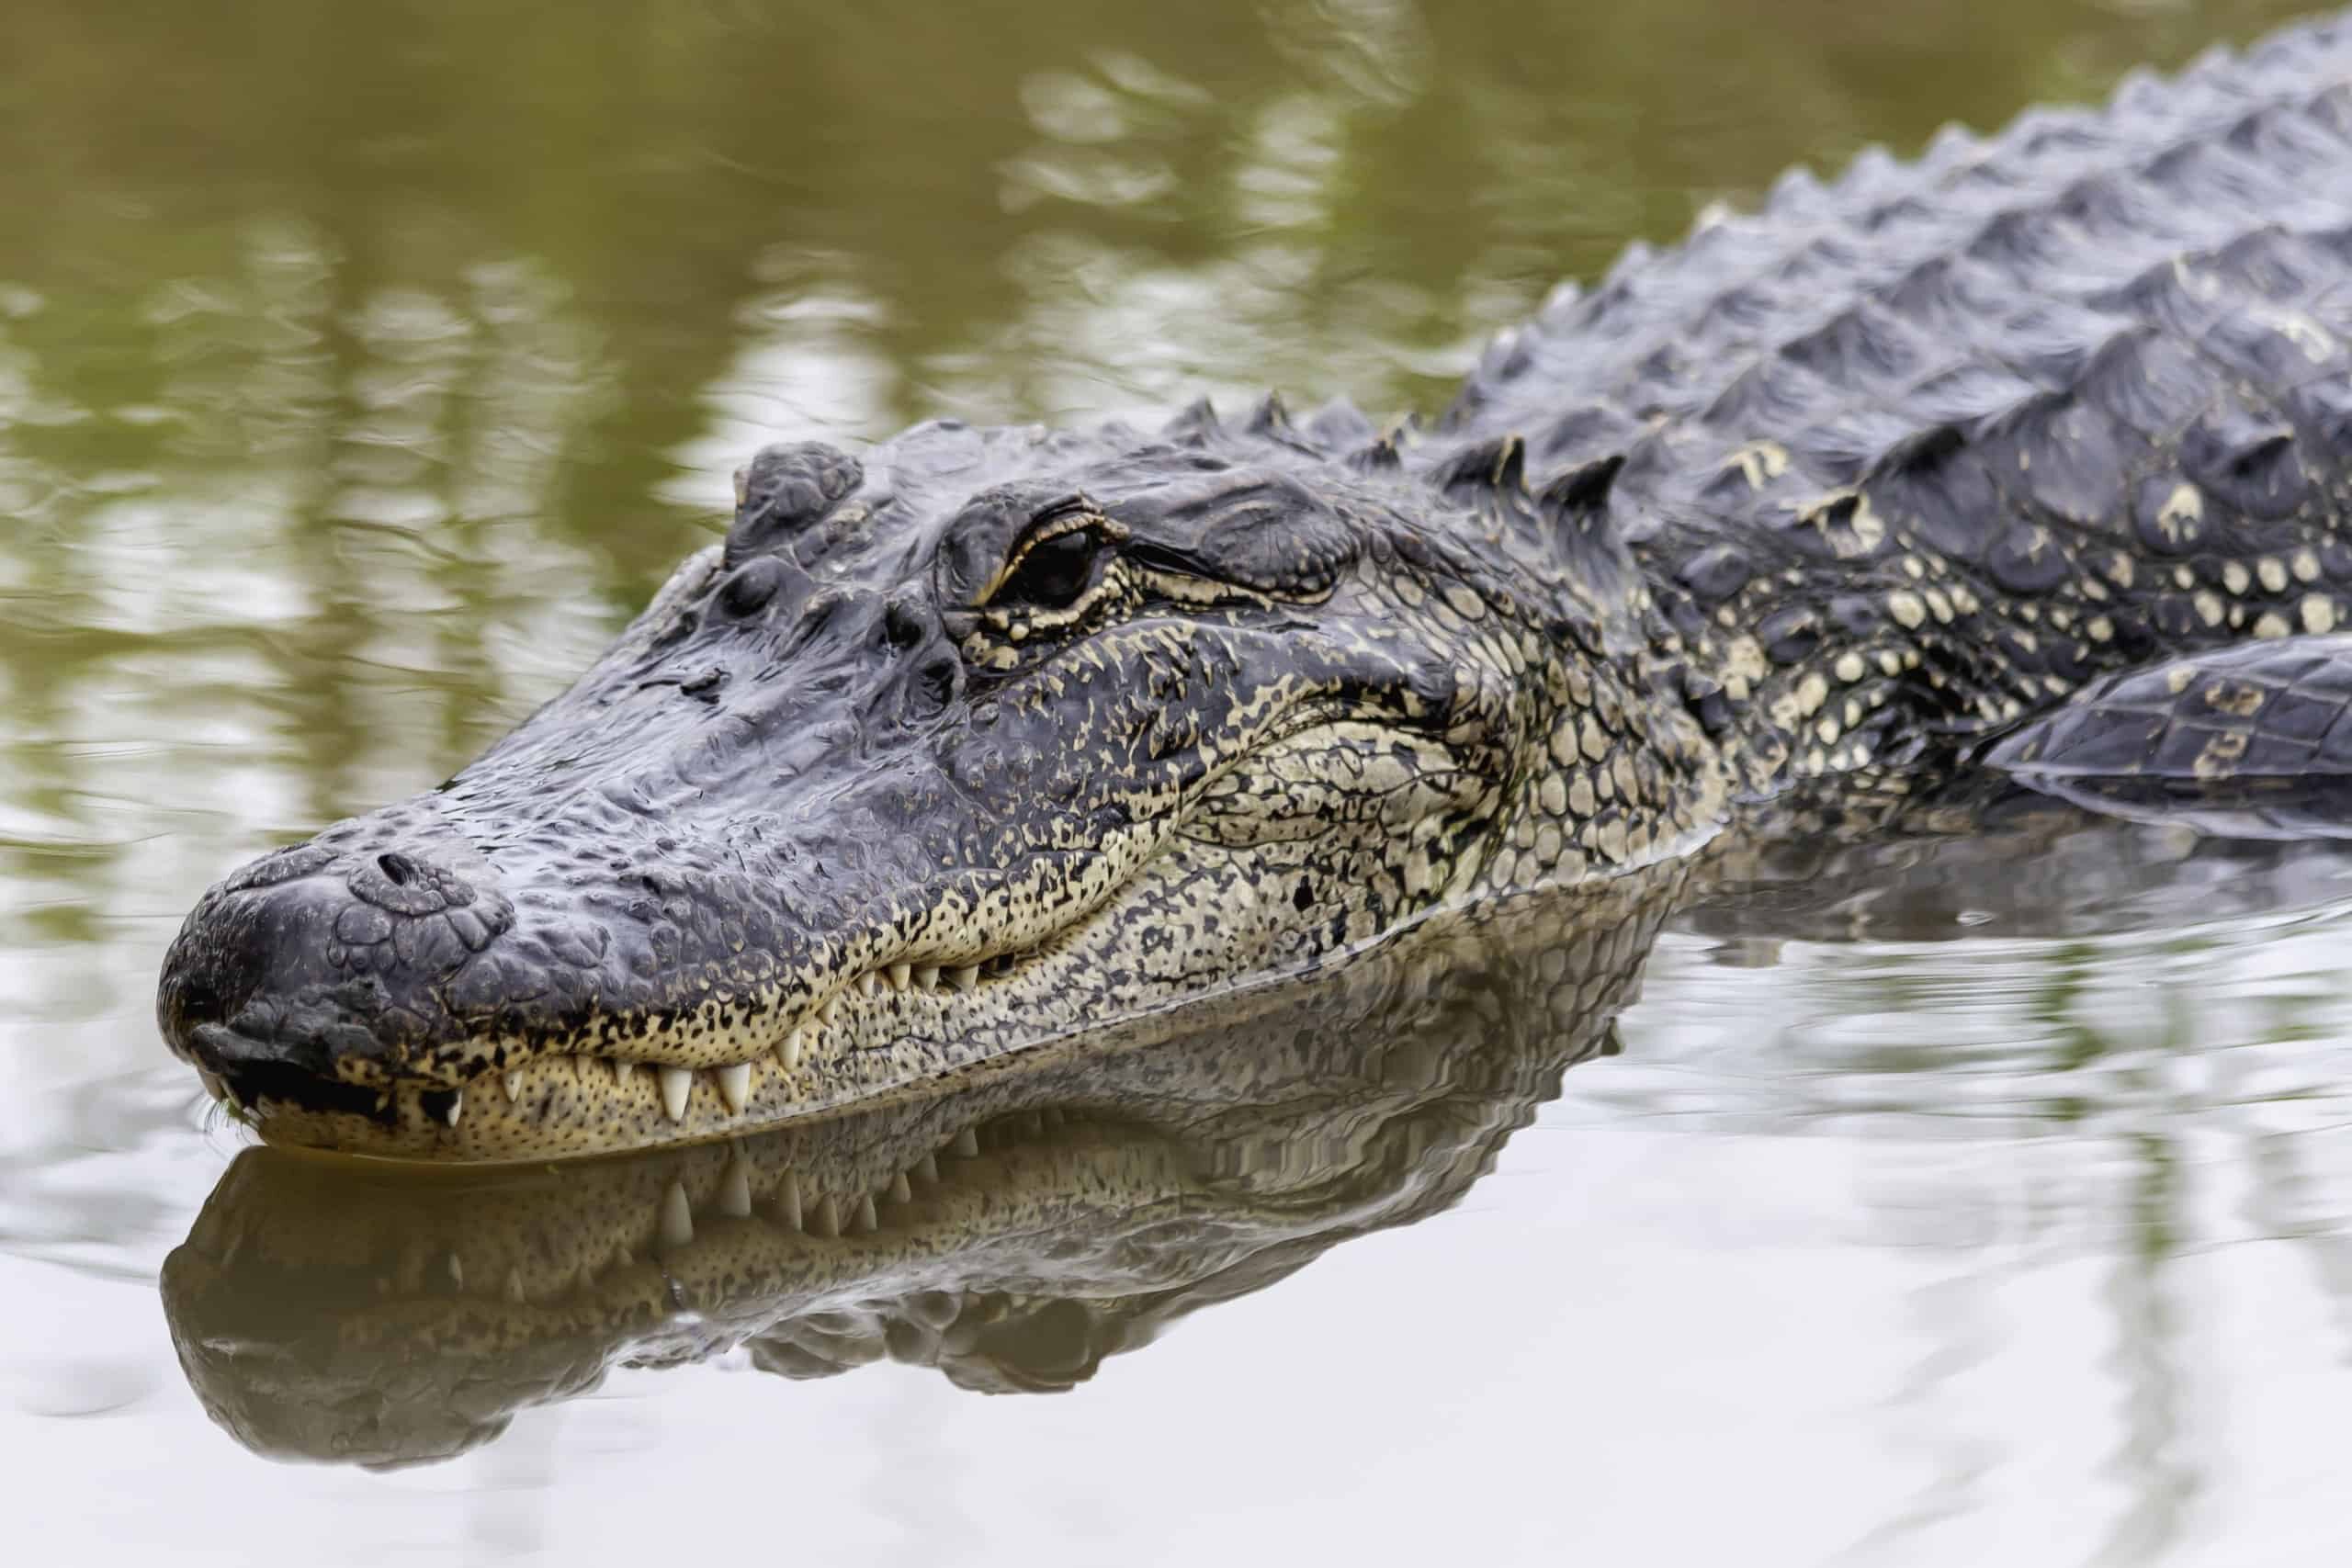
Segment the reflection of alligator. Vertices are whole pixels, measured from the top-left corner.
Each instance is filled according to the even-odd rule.
[[[185,1367],[212,1415],[247,1445],[271,1452],[378,1464],[442,1458],[495,1436],[516,1408],[579,1394],[616,1363],[673,1365],[746,1341],[758,1366],[799,1378],[884,1358],[935,1365],[961,1384],[1001,1391],[1065,1388],[1195,1308],[1269,1285],[1351,1235],[1422,1217],[1456,1201],[1575,1061],[1603,1047],[1671,897],[1675,871],[1662,868],[1589,888],[1516,897],[1467,917],[1439,916],[1313,981],[1207,1001],[982,1086],[746,1138],[544,1170],[420,1180],[414,1172],[255,1149],[235,1163],[164,1272],[164,1299]]]
[[[1438,433],[1375,426],[1343,403],[1295,422],[1272,400],[1238,424],[1196,409],[1157,434],[920,426],[859,459],[815,444],[768,448],[749,467],[727,543],[693,558],[584,680],[445,785],[262,860],[206,896],[167,959],[159,1005],[165,1035],[273,1139],[452,1158],[524,1158],[712,1137],[981,1071],[1020,1051],[1240,980],[1306,968],[1453,898],[1600,875],[1682,853],[1717,831],[1735,802],[1824,778],[1941,776],[1956,746],[2024,724],[2006,755],[2037,776],[2129,768],[2186,788],[2352,756],[2288,672],[2352,611],[2352,25],[2336,21],[2122,89],[2106,110],[2031,114],[1991,141],[1945,135],[1912,167],[1866,156],[1832,187],[1792,175],[1755,217],[1711,218],[1675,253],[1641,256],[1495,344]],[[2180,705],[2064,705],[2105,673],[2143,666]],[[2225,680],[2195,661],[2251,639],[2284,639]]]

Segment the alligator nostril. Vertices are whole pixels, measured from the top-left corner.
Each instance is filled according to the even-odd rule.
[[[167,965],[161,992],[161,1012],[166,1034],[191,1034],[198,1024],[222,1022],[236,1010],[220,976],[209,969],[176,964]]]
[[[378,857],[379,867],[387,879],[396,886],[404,886],[422,874],[420,866],[407,856],[395,852],[388,852]]]

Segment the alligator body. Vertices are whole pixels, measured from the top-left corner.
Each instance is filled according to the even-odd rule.
[[[1275,398],[1231,422],[1198,406],[1158,432],[921,425],[858,457],[813,443],[768,447],[745,470],[727,541],[692,558],[581,682],[443,786],[266,857],[205,895],[167,958],[158,1005],[165,1038],[272,1140],[444,1159],[533,1159],[711,1137],[992,1072],[1025,1051],[1218,988],[1299,972],[1389,938],[1435,909],[1529,886],[1607,878],[1690,853],[1750,804],[1796,790],[1947,777],[1991,739],[2029,775],[2121,770],[2187,793],[2343,772],[2352,746],[2298,695],[2352,619],[2352,25],[2334,19],[2121,88],[2105,109],[2035,112],[1988,141],[1948,131],[1914,164],[1867,154],[1832,186],[1791,175],[1751,216],[1711,215],[1672,252],[1634,251],[1589,295],[1568,290],[1493,347],[1438,425],[1375,424],[1342,401],[1295,419]],[[2104,678],[2138,670],[2167,691],[2219,694],[2196,712],[2116,702]]]

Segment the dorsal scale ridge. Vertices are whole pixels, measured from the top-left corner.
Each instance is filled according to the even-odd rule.
[[[1468,446],[1442,459],[1431,470],[1431,479],[1441,490],[1453,495],[1472,495],[1524,491],[1525,442],[1517,433],[1510,433]]]

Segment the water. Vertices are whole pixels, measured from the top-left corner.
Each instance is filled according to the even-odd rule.
[[[1177,7],[658,5],[293,5],[158,7],[96,0],[0,15],[0,1438],[16,1526],[56,1561],[634,1561],[708,1548],[836,1561],[1536,1560],[2245,1564],[2342,1561],[2352,1537],[2338,1479],[2352,1404],[2352,1018],[2337,960],[2352,919],[2352,861],[2021,812],[1997,832],[1840,854],[1775,853],[1737,897],[1692,886],[1411,955],[1281,1024],[1250,1076],[1177,1039],[1119,1059],[1194,1065],[1044,1075],[1017,1092],[586,1178],[390,1192],[318,1164],[249,1153],[159,1048],[148,1008],[160,952],[198,887],[243,857],[441,777],[560,684],[722,515],[729,468],[776,434],[876,437],[922,414],[1076,420],[1276,387],[1381,408],[1438,405],[1485,333],[1636,237],[1670,240],[1706,201],[1750,197],[1781,168],[2098,90],[2130,65],[2257,33],[2290,6],[1998,3],[1423,6],[1390,0]],[[836,1197],[837,1240],[779,1228],[785,1168],[798,1198]],[[1577,952],[1558,931],[1666,930]]]

